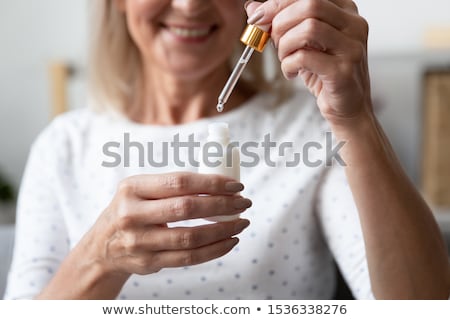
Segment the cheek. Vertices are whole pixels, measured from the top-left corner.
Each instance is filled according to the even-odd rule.
[[[244,7],[245,1],[241,0],[229,0],[225,1],[221,0],[216,0],[217,3],[216,7],[220,13],[224,21],[233,26],[240,29],[247,19],[246,14]]]
[[[241,35],[246,25],[246,21],[247,17],[244,8],[244,1],[240,0],[234,0],[230,1],[222,1],[221,10],[221,15],[224,22],[224,28],[226,33],[228,33],[229,37],[235,39],[240,38]]]
[[[163,13],[166,8],[170,2],[169,0],[128,0],[126,3],[126,15],[130,25],[134,26],[135,28],[141,25],[148,25],[149,22],[154,20]]]
[[[153,36],[152,23],[165,9],[168,3],[170,4],[170,0],[126,0],[126,18],[129,32],[131,37],[139,48],[141,47]]]
[[[144,13],[148,15],[157,15],[161,10],[169,5],[171,1],[169,0],[124,0],[126,1],[126,5],[127,11]]]

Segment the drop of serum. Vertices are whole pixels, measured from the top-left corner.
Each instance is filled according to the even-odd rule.
[[[217,110],[219,113],[223,112],[224,108],[224,104],[223,103],[219,103],[218,105],[217,103]]]

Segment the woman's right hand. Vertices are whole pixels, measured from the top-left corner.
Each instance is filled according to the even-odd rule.
[[[241,213],[251,206],[250,200],[236,194],[244,188],[242,184],[224,176],[180,172],[166,174],[133,176],[122,181],[113,200],[100,217],[91,231],[94,236],[89,239],[94,239],[93,248],[97,255],[96,261],[101,263],[107,272],[128,276],[135,273],[141,275],[155,273],[163,268],[189,266],[206,262],[224,255],[230,251],[239,241],[235,236],[243,231],[249,224],[248,220],[240,219],[230,222],[223,222],[192,227],[168,227],[167,223],[199,218],[205,218],[220,215],[231,215]]]

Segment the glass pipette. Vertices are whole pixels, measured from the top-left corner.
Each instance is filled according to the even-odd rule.
[[[246,46],[243,53],[240,58],[227,82],[224,87],[218,99],[217,110],[218,112],[222,112],[237,83],[240,78],[252,55],[255,50],[259,52],[263,51],[268,41],[270,36],[268,32],[254,25],[248,25],[243,34],[241,40]]]

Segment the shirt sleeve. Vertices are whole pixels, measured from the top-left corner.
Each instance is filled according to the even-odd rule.
[[[366,256],[365,246],[362,233],[358,212],[342,166],[336,165],[326,170],[317,193],[316,211],[327,243],[342,274],[353,295],[357,299],[374,299],[371,287]]]
[[[57,153],[59,142],[62,136],[51,125],[38,138],[33,144],[25,170],[18,198],[15,241],[12,264],[9,272],[7,286],[4,299],[31,299],[41,292],[50,280],[69,250],[69,243],[67,231],[61,210],[61,206],[57,198],[57,182],[55,170],[60,159]]]

